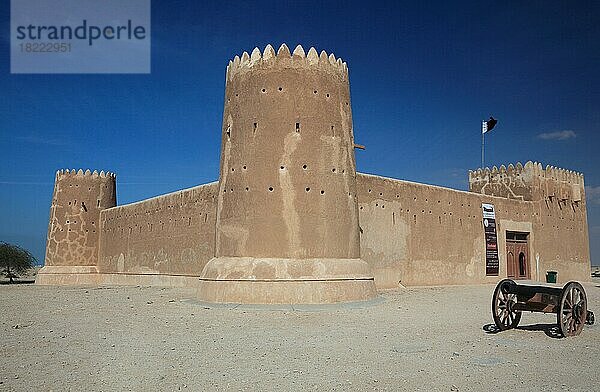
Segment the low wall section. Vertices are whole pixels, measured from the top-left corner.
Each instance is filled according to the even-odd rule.
[[[199,276],[206,263],[214,256],[215,248],[216,194],[218,190],[218,182],[207,184],[134,203],[103,210],[100,217],[101,226],[98,271],[102,274]]]

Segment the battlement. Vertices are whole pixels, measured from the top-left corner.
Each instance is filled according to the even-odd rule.
[[[309,69],[318,69],[338,76],[345,80],[348,80],[348,71],[347,64],[340,58],[336,58],[333,53],[328,55],[324,50],[318,54],[315,48],[311,47],[307,54],[301,45],[297,45],[292,54],[285,43],[280,46],[276,54],[273,48],[269,43],[265,48],[262,54],[259,48],[255,47],[251,54],[244,52],[241,57],[236,55],[233,60],[229,61],[226,74],[226,80],[229,81],[238,75],[243,74],[251,70],[261,68],[286,68]]]
[[[547,165],[544,169],[541,163],[528,161],[524,166],[519,162],[515,165],[509,164],[507,168],[503,165],[499,168],[495,166],[469,171],[469,190],[473,192],[514,199],[527,200],[538,200],[556,197],[562,200],[580,201],[582,197],[584,184],[583,174],[569,170]]]
[[[83,169],[78,170],[72,169],[61,169],[56,172],[56,180],[67,178],[79,177],[82,178],[86,177],[89,178],[111,178],[116,179],[116,174],[111,172],[106,172],[102,171],[98,172],[96,169],[92,172],[87,168],[84,173]]]

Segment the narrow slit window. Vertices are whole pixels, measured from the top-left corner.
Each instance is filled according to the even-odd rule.
[[[295,130],[298,134],[300,131],[300,124],[301,123],[297,122],[295,124]]]

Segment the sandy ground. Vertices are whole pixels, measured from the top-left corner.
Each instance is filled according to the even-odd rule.
[[[493,286],[417,288],[382,293],[381,300],[369,305],[324,308],[272,309],[246,307],[213,307],[191,300],[193,291],[144,287],[95,288],[49,287],[29,285],[0,285],[0,390],[32,391],[185,390],[437,390],[441,391],[526,390],[597,390],[600,384],[600,326],[586,326],[581,336],[563,339],[554,337],[555,315],[523,314],[521,329],[492,334],[483,329],[492,322],[490,304]],[[600,317],[600,279],[586,285],[590,308]]]

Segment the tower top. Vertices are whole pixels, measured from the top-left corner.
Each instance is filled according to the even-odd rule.
[[[319,69],[337,75],[346,81],[348,77],[348,71],[347,64],[340,58],[336,58],[333,53],[328,55],[324,50],[318,54],[316,49],[312,46],[306,53],[301,45],[297,45],[292,53],[284,42],[276,53],[273,47],[269,43],[265,48],[262,54],[259,48],[255,47],[251,54],[244,51],[241,57],[236,55],[233,60],[229,61],[227,68],[227,81],[231,80],[238,75],[257,68],[278,68]]]
[[[92,172],[88,169],[85,170],[81,169],[77,170],[73,169],[61,169],[56,172],[56,180],[67,178],[71,178],[75,177],[82,178],[86,177],[89,178],[116,178],[116,174],[111,172],[106,172],[102,171],[98,172],[96,169]]]

